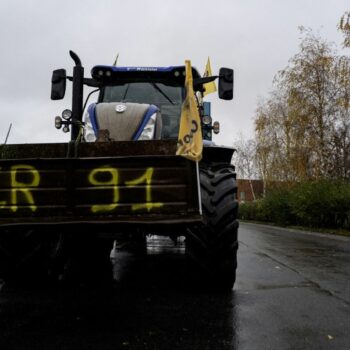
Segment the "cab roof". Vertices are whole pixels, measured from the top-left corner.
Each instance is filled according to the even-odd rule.
[[[119,67],[113,66],[99,65],[92,68],[91,74],[94,79],[101,82],[105,85],[116,85],[128,82],[161,82],[172,85],[179,85],[183,86],[185,81],[185,66],[152,67]],[[196,69],[192,67],[192,74],[194,79],[200,77],[200,75]]]

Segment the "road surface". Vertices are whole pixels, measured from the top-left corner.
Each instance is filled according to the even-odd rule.
[[[121,280],[116,289],[102,289],[92,281],[86,285],[62,289],[48,287],[44,288],[30,280],[24,285],[3,284],[0,293],[0,349],[159,349],[244,349],[249,350],[260,349],[329,349],[350,350],[350,239],[336,238],[292,232],[282,229],[250,224],[241,224],[240,231],[239,265],[236,286],[230,294],[211,294],[197,288],[187,270],[183,242],[174,247],[171,240],[153,237],[148,243],[148,255],[144,258],[125,256],[121,258],[121,266],[115,266],[115,278]]]

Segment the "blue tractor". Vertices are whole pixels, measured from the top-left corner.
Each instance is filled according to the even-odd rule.
[[[212,141],[212,132],[219,133],[219,123],[212,123],[209,103],[203,102],[201,98],[207,84],[219,78],[219,97],[227,101],[233,98],[233,70],[221,68],[218,76],[201,77],[196,69],[192,68],[193,86],[196,95],[203,139],[203,151],[200,163],[176,155],[181,112],[186,95],[185,82],[185,66],[157,67],[133,67],[95,66],[91,72],[91,78],[84,78],[84,69],[78,56],[72,50],[70,54],[75,63],[72,76],[67,76],[65,69],[54,70],[52,77],[51,100],[64,99],[67,80],[72,82],[72,106],[54,119],[56,128],[72,134],[69,143],[10,145],[0,147],[0,277],[11,278],[34,266],[56,278],[64,278],[76,249],[95,257],[92,269],[101,272],[101,268],[108,260],[112,241],[127,242],[141,248],[147,235],[152,234],[174,237],[186,236],[186,253],[205,283],[221,289],[231,289],[235,281],[238,243],[237,232],[236,170],[230,163],[234,149],[215,145]],[[98,93],[97,103],[88,104],[87,99],[94,92]],[[83,102],[83,98],[84,85],[94,89]]]

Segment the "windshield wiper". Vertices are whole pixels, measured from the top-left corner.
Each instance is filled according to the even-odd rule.
[[[164,97],[173,105],[175,104],[166,94],[156,83],[152,82],[153,83],[149,83],[159,92],[160,92],[163,96]]]
[[[131,84],[127,84],[127,86],[124,94],[122,100],[123,103],[125,99],[129,89],[130,85]]]

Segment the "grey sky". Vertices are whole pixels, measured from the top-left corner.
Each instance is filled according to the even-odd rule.
[[[117,53],[120,53],[119,66],[163,66],[183,64],[185,59],[190,58],[194,66],[202,73],[208,56],[210,56],[214,75],[222,65],[235,69],[235,97],[233,101],[221,101],[212,93],[207,100],[213,101],[212,112],[214,120],[220,121],[222,132],[214,138],[217,143],[230,145],[239,132],[249,135],[253,134],[253,116],[259,96],[266,96],[271,87],[272,79],[276,72],[286,66],[289,58],[298,51],[298,34],[297,27],[301,25],[319,30],[322,37],[340,44],[342,37],[336,28],[339,18],[349,7],[349,1],[337,0],[332,1],[290,0],[217,0],[183,1],[151,0],[144,1],[130,0],[87,0],[83,1],[51,0],[0,0],[0,38],[1,48],[0,61],[1,65],[0,78],[0,145],[4,140],[9,124],[14,123],[9,143],[52,142],[66,141],[69,137],[53,127],[53,118],[65,108],[70,108],[70,89],[63,102],[49,100],[51,72],[56,68],[65,68],[71,74],[72,62],[67,52],[72,49],[79,54],[85,67],[85,75],[89,76],[91,67],[96,64],[112,64]]]

